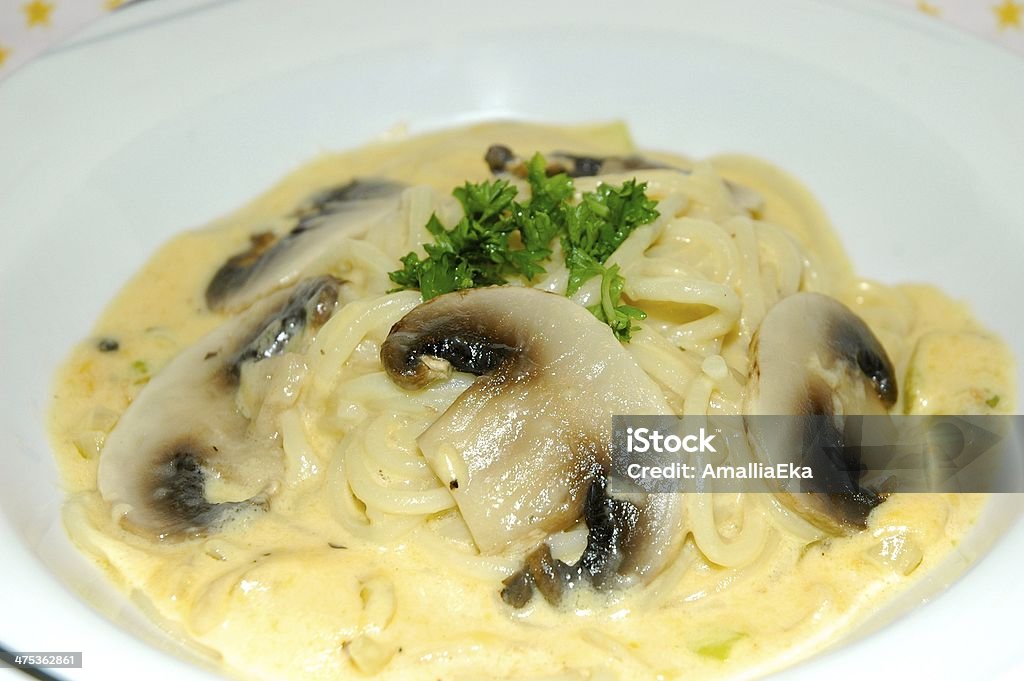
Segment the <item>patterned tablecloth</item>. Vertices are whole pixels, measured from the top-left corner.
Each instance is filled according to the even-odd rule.
[[[0,0],[0,79],[11,73],[14,69],[63,40],[104,13],[124,8],[131,3],[124,0]],[[944,21],[1024,55],[1024,0],[861,0],[865,2],[891,2],[916,10],[938,21]]]

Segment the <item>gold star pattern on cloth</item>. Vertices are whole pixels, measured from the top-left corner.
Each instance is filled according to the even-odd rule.
[[[83,27],[107,13],[121,6],[130,4],[130,0],[0,0],[0,81],[24,63],[66,40]]]
[[[54,5],[43,0],[33,0],[31,2],[24,4],[22,8],[25,15],[28,27],[45,26],[49,26]]]
[[[106,13],[130,4],[131,0],[0,0],[0,81],[19,66],[69,37],[84,26]],[[974,34],[1024,55],[1024,0],[877,0],[903,6],[909,10]]]
[[[1015,51],[1024,56],[1024,0],[885,0],[911,9],[930,18],[974,34],[983,39]]]
[[[997,18],[998,25],[1000,29],[1015,28],[1022,29],[1022,16],[1024,16],[1024,5],[1016,3],[1012,0],[1005,0],[1001,5],[995,6],[992,9]]]

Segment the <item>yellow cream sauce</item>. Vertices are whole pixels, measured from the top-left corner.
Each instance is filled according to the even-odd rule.
[[[50,427],[68,496],[65,518],[72,539],[177,640],[228,673],[247,678],[342,679],[711,679],[755,676],[790,664],[842,639],[886,602],[951,557],[987,502],[983,495],[895,495],[873,511],[867,531],[805,544],[774,532],[764,559],[744,569],[726,569],[703,561],[689,545],[682,560],[690,561],[676,583],[564,612],[536,602],[520,613],[512,611],[498,596],[500,577],[475,573],[432,544],[430,531],[418,530],[387,546],[370,545],[347,536],[330,516],[317,475],[283,509],[261,514],[204,537],[162,542],[124,529],[97,491],[97,465],[104,438],[145,383],[179,352],[225,319],[204,306],[204,287],[225,258],[246,248],[249,235],[271,225],[314,191],[364,174],[432,185],[445,194],[463,181],[487,178],[481,152],[495,140],[526,151],[558,149],[620,155],[634,150],[621,125],[569,129],[490,123],[460,133],[442,133],[404,142],[390,141],[313,162],[240,211],[201,230],[182,233],[159,250],[109,305],[91,336],[74,349],[57,378]],[[834,280],[829,286],[867,320],[890,353],[902,380],[899,409],[908,413],[1008,413],[1013,409],[1012,359],[1004,345],[973,322],[968,310],[928,286],[885,286],[854,280],[835,236],[805,227],[825,220],[815,202],[799,186],[762,162],[731,156],[712,161],[724,176],[758,190],[767,200],[765,216],[792,229]],[[107,336],[119,342],[117,352],[99,352],[96,341]]]

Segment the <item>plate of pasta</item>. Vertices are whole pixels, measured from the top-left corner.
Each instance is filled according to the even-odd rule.
[[[1010,618],[1024,600],[1015,572],[1024,554],[1020,489],[908,492],[865,475],[855,418],[1010,417],[1017,413],[1024,331],[1016,301],[1024,210],[1015,198],[1024,148],[1010,123],[1024,117],[1020,60],[905,14],[846,2],[643,3],[599,8],[573,2],[508,10],[448,3],[350,8],[324,1],[286,7],[264,0],[220,4],[165,0],[126,11],[0,87],[0,141],[25,163],[0,170],[0,186],[11,186],[0,215],[9,243],[0,260],[4,325],[0,376],[11,403],[2,418],[15,446],[0,462],[6,572],[4,650],[81,650],[82,667],[55,671],[62,678],[101,678],[127,667],[176,678],[514,679],[847,678],[852,668],[887,675],[1013,678],[1023,664]],[[696,422],[694,460],[744,473],[657,492],[623,483],[620,441],[629,418]],[[68,84],[117,62],[117,74],[14,135],[11,114],[44,106],[51,81]],[[823,417],[842,460],[801,457],[808,436],[787,424]],[[68,124],[116,96],[123,105],[82,135]],[[804,470],[827,488],[785,482],[763,471]]]

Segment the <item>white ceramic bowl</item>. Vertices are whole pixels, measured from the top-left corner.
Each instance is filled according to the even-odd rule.
[[[69,543],[59,520],[61,493],[43,427],[54,369],[124,280],[171,234],[229,211],[317,152],[362,144],[400,122],[417,131],[477,118],[511,116],[558,121],[626,118],[641,144],[698,154],[739,150],[772,159],[805,180],[830,212],[860,272],[885,281],[928,280],[971,302],[981,319],[1004,336],[1024,359],[1024,333],[1019,296],[1024,289],[1023,254],[1024,61],[923,18],[870,3],[797,0],[554,2],[531,0],[486,5],[468,0],[373,3],[163,0],[121,12],[0,84],[0,381],[4,401],[0,421],[7,445],[0,450],[1,644],[12,650],[84,651],[84,668],[57,672],[64,678],[95,679],[143,671],[148,678],[198,678],[206,674],[160,649],[162,639]],[[1017,625],[1024,603],[1024,527],[1019,496],[1001,496],[949,566],[887,609],[856,640],[781,674],[786,679],[849,678],[1023,678],[1024,662]],[[975,566],[944,592],[968,560]]]

